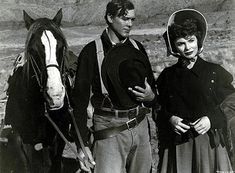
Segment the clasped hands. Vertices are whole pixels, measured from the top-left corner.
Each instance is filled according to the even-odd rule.
[[[183,123],[183,119],[177,116],[172,116],[169,120],[174,130],[177,134],[181,134],[186,132],[191,128],[193,128],[197,133],[202,135],[206,133],[211,127],[211,124],[209,118],[206,116],[204,116],[198,119],[194,122],[187,124]]]

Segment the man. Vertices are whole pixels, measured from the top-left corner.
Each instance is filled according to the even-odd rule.
[[[74,115],[84,142],[86,146],[88,141],[89,133],[87,126],[87,108],[90,97],[90,88],[92,92],[91,102],[94,109],[93,123],[94,127],[94,136],[95,140],[93,153],[95,162],[94,173],[118,173],[122,172],[135,173],[146,173],[150,172],[151,166],[151,151],[149,139],[149,132],[147,119],[145,115],[147,114],[146,107],[142,106],[152,106],[155,100],[155,96],[154,79],[146,52],[142,45],[137,41],[133,41],[128,37],[135,19],[135,12],[133,3],[128,0],[113,0],[108,3],[106,8],[105,19],[108,26],[103,32],[100,38],[101,42],[101,51],[97,44],[97,40],[89,43],[84,47],[79,56],[79,65],[76,76],[74,90],[72,95],[74,107]],[[116,71],[121,63],[118,59],[119,52],[121,57],[131,56],[130,59],[134,59],[135,55],[144,59],[139,58],[140,63],[138,65],[142,68],[147,71],[147,75],[142,79],[143,86],[138,85],[128,86],[124,91],[118,80],[114,80],[112,76],[117,77],[113,72],[110,63]],[[100,52],[104,55],[105,69],[101,61],[97,57]],[[81,168],[89,173],[90,167],[81,162]],[[127,76],[129,68],[124,62],[123,69]],[[129,117],[128,112],[134,112],[134,117]],[[114,85],[117,81],[121,91]],[[123,57],[122,62],[130,61]],[[114,65],[115,61],[118,62],[117,66]],[[80,155],[84,154],[80,149]],[[124,98],[120,97],[122,92]],[[122,79],[125,74],[121,74]],[[116,59],[113,61],[109,58]],[[108,91],[104,91],[106,87]],[[127,104],[123,104],[126,100]],[[90,155],[90,163],[92,159]],[[90,154],[88,149],[88,155]]]

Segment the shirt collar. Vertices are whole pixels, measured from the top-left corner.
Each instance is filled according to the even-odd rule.
[[[108,32],[108,28],[106,28],[105,31],[108,37],[110,42],[111,42],[112,46],[114,46],[121,43],[125,43],[127,39],[128,38],[126,38],[119,43],[114,43],[110,37],[109,36]]]

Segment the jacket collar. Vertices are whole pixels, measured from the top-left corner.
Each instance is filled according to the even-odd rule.
[[[201,75],[204,68],[205,68],[204,64],[205,66],[205,61],[201,58],[198,56],[197,60],[194,65],[192,69],[190,70],[199,77],[201,76],[199,75]]]
[[[204,63],[205,65],[205,60],[203,60],[199,55],[198,57],[193,67],[194,68],[189,69],[187,69],[196,75],[196,76],[201,77],[199,76],[203,73],[200,73],[204,70],[202,69],[205,68]],[[177,64],[175,65],[177,69],[178,68],[185,68],[186,70],[186,67],[183,67],[180,61],[178,60]]]

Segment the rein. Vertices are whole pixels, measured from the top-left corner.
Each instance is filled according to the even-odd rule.
[[[83,158],[84,160],[82,161],[87,160],[89,159],[87,151],[86,151],[84,143],[77,125],[73,111],[73,108],[71,106],[67,92],[66,93],[66,97],[68,101],[68,110],[72,119],[73,124],[78,138],[79,144],[80,142],[81,149],[83,152],[85,157]]]
[[[80,142],[81,149],[84,154],[85,157],[83,158],[81,157],[66,138],[61,131],[54,121],[51,119],[47,110],[46,102],[44,102],[45,111],[44,114],[49,121],[55,129],[60,136],[68,146],[75,155],[77,159],[84,163],[85,165],[85,160],[88,160],[89,158],[87,152],[85,148],[85,146],[76,122],[75,119],[73,111],[73,108],[71,106],[68,95],[66,90],[64,91],[67,93],[65,93],[68,103],[68,111],[72,119],[72,122],[75,128],[76,134],[78,138],[79,144]]]
[[[83,161],[83,158],[80,156],[79,155],[74,148],[66,138],[61,131],[54,121],[50,118],[48,111],[47,113],[46,103],[44,104],[45,106],[45,114],[44,114],[49,121],[55,129],[60,136],[69,147],[71,150],[80,161]]]
[[[59,135],[68,146],[75,155],[77,159],[84,163],[85,161],[89,159],[87,152],[85,149],[85,146],[79,130],[73,113],[73,109],[71,106],[68,94],[66,89],[65,88],[65,93],[67,100],[68,107],[68,111],[72,119],[72,122],[75,128],[76,134],[78,138],[79,144],[80,142],[81,149],[85,156],[84,158],[81,157],[69,142],[63,134],[59,128],[53,120],[51,119],[47,110],[47,104],[45,100],[44,102],[44,114],[46,118],[47,118]],[[40,88],[40,91],[44,93],[45,91],[42,81],[42,72],[33,57],[30,56],[29,61],[30,62],[36,78],[38,84]],[[60,67],[56,64],[51,64],[47,65],[45,69],[53,67],[56,67],[60,72],[63,71],[64,67],[64,57]],[[63,83],[65,86],[65,81],[68,74],[65,71],[65,73],[61,75]]]
[[[66,79],[68,78],[68,74],[65,70],[66,65],[67,47],[67,42],[65,40],[65,45],[66,44],[63,50],[62,60],[60,64],[60,66],[56,64],[50,64],[46,65],[46,67],[42,69],[40,69],[38,64],[34,58],[35,57],[31,56],[28,52],[29,56],[28,54],[29,59],[27,67],[29,72],[29,67],[31,63],[31,65],[39,87],[40,87],[40,92],[44,93],[43,94],[44,100],[44,109],[45,115],[57,132],[64,141],[71,149],[75,155],[80,161],[84,162],[84,159],[88,159],[88,155],[85,149],[85,146],[82,139],[81,135],[77,126],[73,112],[68,95],[66,88]],[[47,68],[52,68],[50,67],[54,67],[56,68],[60,71],[62,82],[65,87],[65,93],[67,100],[68,107],[68,111],[72,118],[72,122],[74,125],[79,142],[82,150],[85,156],[84,158],[81,158],[76,151],[65,137],[61,131],[55,123],[50,117],[47,108],[47,104],[45,96],[46,90],[44,85],[45,85],[43,77],[44,73],[45,72],[41,70],[47,70]],[[37,29],[41,27],[40,23],[37,23],[31,27],[30,34],[27,39],[26,44],[28,46],[30,38],[32,37],[32,33],[35,33]],[[59,27],[55,26],[52,22],[52,27],[57,30],[55,31],[61,35],[64,40],[66,39],[65,38],[62,32]]]

